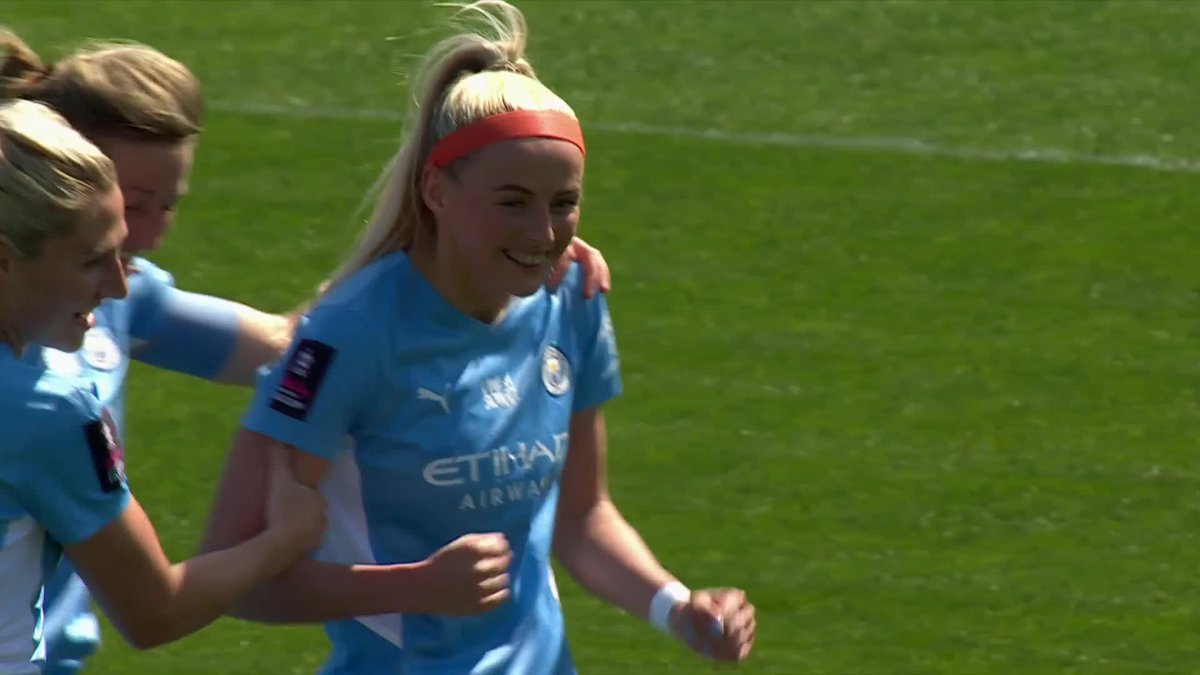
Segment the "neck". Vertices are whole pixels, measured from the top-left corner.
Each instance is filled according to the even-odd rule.
[[[509,294],[483,292],[471,280],[469,273],[454,255],[449,246],[438,246],[436,241],[428,238],[417,237],[408,253],[410,259],[418,270],[441,296],[455,308],[485,324],[492,324],[502,319],[512,298]]]

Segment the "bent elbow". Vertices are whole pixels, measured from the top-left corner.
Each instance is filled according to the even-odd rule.
[[[134,630],[123,630],[122,635],[130,646],[139,651],[146,651],[162,645],[168,642],[158,631],[151,629],[138,629]]]
[[[153,649],[176,640],[180,636],[176,635],[166,620],[148,618],[117,625],[119,631],[128,644],[136,650],[143,651]]]

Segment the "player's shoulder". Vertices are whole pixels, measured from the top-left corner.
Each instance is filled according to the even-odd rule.
[[[128,262],[127,271],[128,293],[124,298],[109,298],[101,305],[102,309],[112,312],[116,316],[126,315],[131,312],[135,314],[157,306],[175,285],[174,276],[144,258],[134,257]]]
[[[148,260],[140,257],[134,257],[129,261],[128,276],[130,285],[141,284],[174,287],[175,283],[174,277],[170,273]]]
[[[567,300],[583,300],[583,291],[585,279],[583,268],[581,264],[573,261],[570,265],[566,274],[555,292],[556,295]]]
[[[57,428],[72,429],[99,419],[100,405],[97,399],[82,389],[80,383],[45,368],[39,368],[27,363],[6,360],[0,362],[0,421],[9,442],[34,435],[43,436]]]
[[[331,306],[361,306],[377,300],[380,295],[384,295],[395,282],[404,276],[411,267],[408,257],[402,252],[396,252],[381,257],[353,272],[330,290],[321,301],[321,304]]]
[[[564,317],[573,323],[588,325],[592,324],[602,316],[607,314],[607,303],[603,293],[596,293],[590,298],[584,298],[585,274],[583,268],[578,262],[573,262],[563,280],[554,292],[553,297],[562,312]]]
[[[324,326],[333,326],[344,322],[358,328],[366,326],[376,328],[394,316],[397,298],[403,291],[403,286],[411,268],[407,256],[400,252],[387,255],[357,270],[328,291],[309,312],[310,319]]]

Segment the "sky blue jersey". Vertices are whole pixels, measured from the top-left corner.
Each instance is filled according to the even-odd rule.
[[[387,564],[421,561],[464,533],[499,531],[506,535],[513,550],[511,600],[480,616],[387,615],[327,624],[334,648],[325,673],[574,673],[549,560],[560,477],[568,449],[568,425],[572,413],[601,405],[621,391],[617,352],[605,298],[583,299],[581,269],[574,267],[560,288],[513,301],[501,321],[488,326],[464,314],[445,301],[400,252],[375,262],[340,284],[305,317],[285,360],[264,372],[243,426],[333,462],[322,489],[329,503],[330,526],[317,557],[334,562]]]
[[[61,556],[62,547],[86,540],[119,516],[130,500],[123,469],[123,454],[112,417],[102,408],[93,390],[41,368],[18,360],[8,345],[0,345],[0,429],[4,429],[4,441],[0,445],[0,674],[37,673],[44,657],[42,589]]]
[[[128,277],[129,292],[126,298],[105,300],[94,312],[95,325],[85,333],[82,349],[71,353],[35,346],[27,347],[24,362],[49,371],[94,392],[113,420],[118,438],[124,438],[124,407],[125,381],[132,358],[160,367],[209,379],[216,376],[234,352],[239,327],[236,304],[225,300],[178,290],[170,274],[146,260],[134,257]],[[89,593],[65,561],[47,586],[45,596],[48,671],[55,674],[77,672],[77,662],[94,651],[99,641],[98,627],[91,613]]]

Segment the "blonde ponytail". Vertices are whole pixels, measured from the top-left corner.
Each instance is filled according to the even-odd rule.
[[[421,180],[425,161],[434,145],[457,129],[487,117],[519,110],[559,111],[574,117],[573,109],[537,79],[533,67],[526,58],[527,27],[522,13],[504,0],[484,0],[460,7],[458,18],[475,19],[480,26],[441,41],[424,56],[413,83],[414,105],[410,110],[403,143],[371,191],[378,196],[371,217],[353,252],[322,287],[318,298],[352,274],[387,254],[409,249],[418,236],[432,236],[434,223],[421,198]]]

